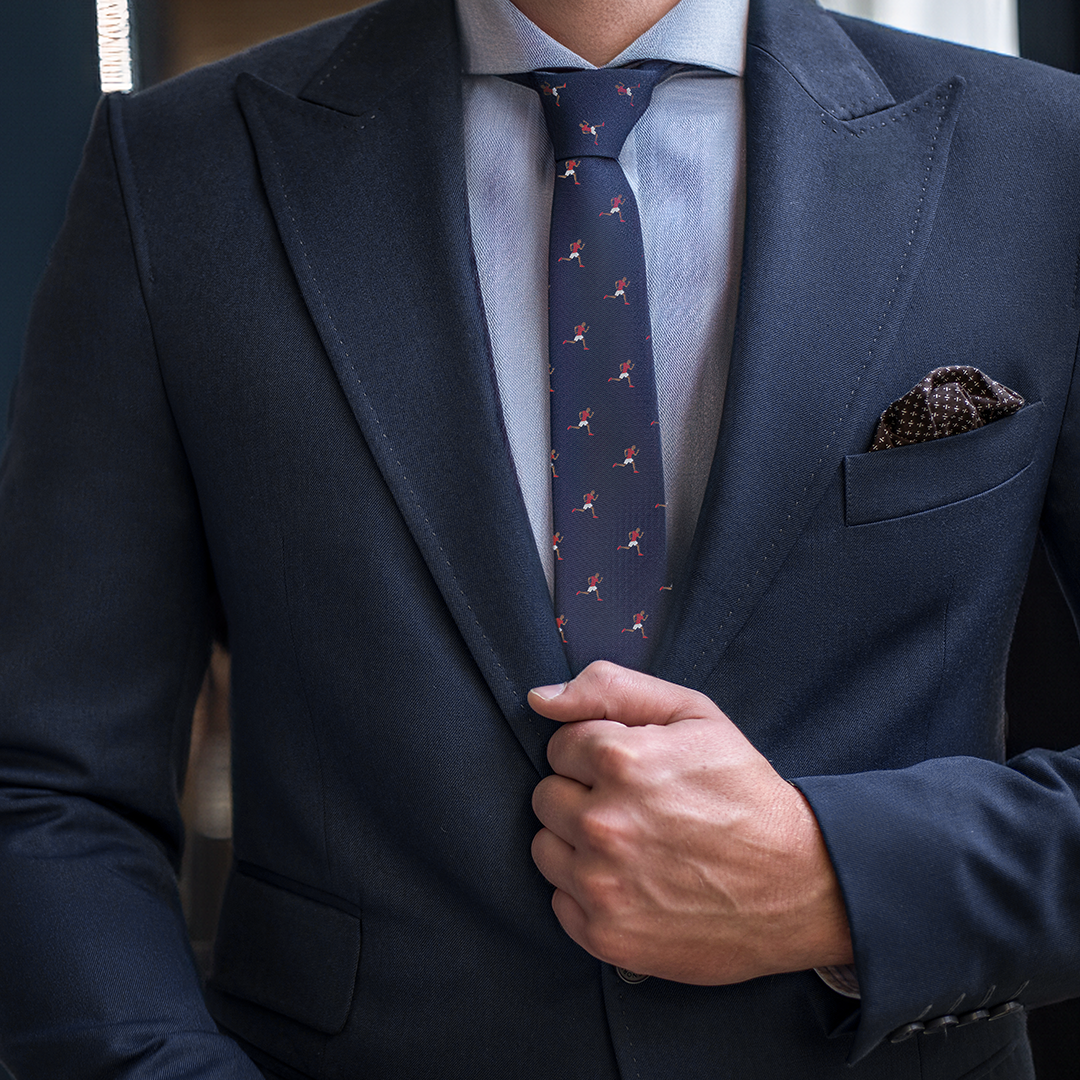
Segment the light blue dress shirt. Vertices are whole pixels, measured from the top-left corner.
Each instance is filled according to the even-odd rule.
[[[628,137],[619,160],[637,199],[642,221],[666,490],[669,579],[688,553],[714,455],[734,331],[745,212],[745,125],[743,87],[748,0],[680,0],[670,12],[606,66],[618,66],[642,59],[665,59],[709,70],[680,73],[656,87],[649,108]],[[498,388],[514,463],[550,591],[553,587],[547,303],[548,236],[554,177],[553,154],[537,92],[497,76],[539,69],[595,67],[538,28],[508,0],[456,0],[463,45],[466,176],[472,233]],[[854,967],[816,969],[829,987],[848,997],[860,996]]]
[[[619,159],[641,210],[665,477],[670,576],[688,553],[715,449],[733,333],[741,259],[745,181],[743,74],[748,0],[684,0],[607,66],[618,66],[640,59],[664,59],[708,69],[679,73],[656,88],[651,105],[628,138]],[[457,0],[463,45],[466,175],[473,240],[496,375],[513,460],[550,589],[553,585],[547,311],[548,238],[554,177],[553,155],[537,93],[497,76],[541,68],[594,67],[546,34],[507,0]]]

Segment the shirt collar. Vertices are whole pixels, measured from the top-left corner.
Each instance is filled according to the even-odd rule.
[[[605,67],[621,66],[636,60],[659,59],[714,69],[734,75],[742,75],[744,68],[748,0],[679,0],[675,7]],[[456,0],[466,73],[499,75],[541,69],[595,67],[542,31],[508,0]]]

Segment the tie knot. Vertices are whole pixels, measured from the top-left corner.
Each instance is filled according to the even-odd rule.
[[[557,72],[533,71],[522,81],[536,89],[540,96],[556,160],[590,156],[616,159],[628,134],[648,106],[653,89],[676,65],[663,62],[650,62],[646,66],[634,68],[606,68]]]

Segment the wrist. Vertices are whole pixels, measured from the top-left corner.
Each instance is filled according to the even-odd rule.
[[[854,962],[853,946],[843,895],[817,820],[809,803],[796,786],[789,785],[790,833],[793,859],[789,884],[792,904],[792,947],[798,961],[789,970],[851,966]]]

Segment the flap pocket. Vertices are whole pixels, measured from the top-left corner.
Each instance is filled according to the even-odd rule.
[[[226,888],[216,939],[211,983],[218,989],[284,1015],[325,1034],[336,1034],[344,1028],[350,1011],[361,950],[361,922],[356,916],[233,870]]]
[[[885,450],[844,456],[845,524],[862,525],[923,512],[976,496],[1008,481],[1024,469],[1034,458],[1038,431],[1045,409],[1042,401],[1027,404],[1016,413],[966,433]]]

